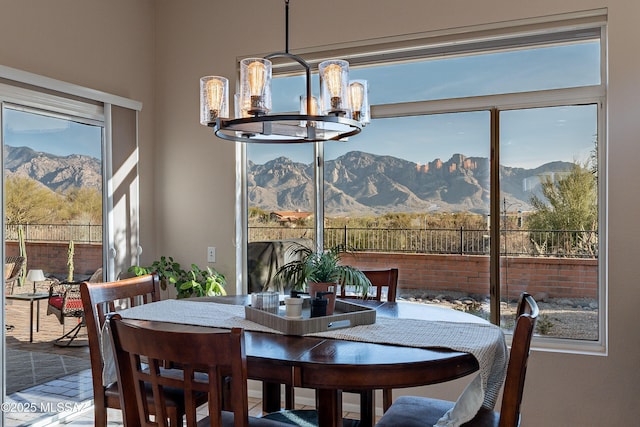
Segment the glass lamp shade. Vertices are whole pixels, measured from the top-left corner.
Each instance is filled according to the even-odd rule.
[[[228,78],[217,76],[205,76],[200,79],[200,123],[206,126],[216,121],[217,118],[225,118],[229,117],[229,104],[228,99],[229,87]]]
[[[300,99],[300,113],[303,115],[319,115],[319,108],[318,99],[314,96],[311,97],[311,110],[307,111],[308,102],[307,101],[307,97],[305,96],[301,96]]]
[[[247,112],[252,116],[258,116],[267,114],[272,108],[271,90],[272,70],[272,63],[268,59],[258,58],[245,58],[240,63],[240,91],[241,105],[249,105]]]
[[[341,60],[327,60],[319,64],[320,85],[321,97],[321,109],[323,114],[330,114],[342,116],[347,114],[349,110],[348,85],[349,81],[349,65],[347,61]]]
[[[311,101],[310,110],[308,113],[308,104],[306,96],[300,96],[300,115],[309,115],[316,116],[320,114],[319,110],[319,103],[317,97],[311,95]],[[317,127],[322,125],[315,121],[309,121],[309,126]],[[299,126],[307,126],[307,121],[301,121]]]
[[[240,94],[234,94],[234,106],[235,118],[242,118],[251,117],[248,111],[250,108],[250,100],[243,100]]]
[[[368,82],[365,80],[354,80],[349,82],[349,99],[352,119],[358,121],[363,124],[370,123],[370,108],[368,98]]]

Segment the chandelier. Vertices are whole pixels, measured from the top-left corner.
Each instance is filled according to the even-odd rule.
[[[205,76],[200,79],[200,123],[213,129],[217,137],[225,140],[258,143],[305,143],[334,140],[345,140],[349,137],[360,133],[364,125],[370,121],[367,80],[349,80],[349,63],[343,60],[327,60],[320,63],[318,67],[320,86],[320,99],[312,95],[311,84],[311,67],[304,59],[289,52],[288,44],[289,34],[289,0],[285,0],[285,15],[286,41],[285,52],[272,53],[262,58],[247,58],[240,61],[240,72],[239,93],[234,95],[235,118],[229,118],[229,79],[219,76]],[[272,77],[272,62],[273,58],[287,58],[296,62],[305,70],[306,92],[300,98],[300,113],[288,114],[272,113],[271,83]]]

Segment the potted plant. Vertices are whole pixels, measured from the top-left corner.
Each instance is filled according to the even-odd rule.
[[[329,287],[333,286],[333,297],[329,301],[334,304],[337,285],[354,287],[357,293],[366,298],[371,282],[361,270],[341,263],[342,254],[348,252],[343,246],[337,246],[323,252],[316,252],[305,246],[301,245],[292,249],[292,253],[294,260],[284,265],[277,270],[274,281],[282,288],[286,285],[291,285],[292,290],[303,291],[306,286],[310,286],[309,293],[313,299],[316,292],[328,291]],[[329,306],[326,314],[331,314],[334,307]]]
[[[128,271],[133,273],[137,276],[153,273],[157,273],[160,280],[162,289],[166,289],[168,284],[173,284],[176,289],[178,298],[207,296],[226,295],[224,287],[226,283],[226,277],[209,266],[204,270],[199,267],[195,264],[191,264],[191,270],[185,270],[171,257],[162,256],[159,260],[154,261],[149,267],[135,266],[130,267]]]

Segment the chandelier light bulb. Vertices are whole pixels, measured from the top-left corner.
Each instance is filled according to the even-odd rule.
[[[323,111],[327,114],[331,114],[344,115],[347,111],[347,105],[348,67],[348,62],[341,60],[329,60],[319,64],[320,79],[321,85],[321,92],[323,100]]]
[[[217,118],[221,107],[224,94],[224,85],[221,81],[217,80],[210,80],[207,84],[207,91],[208,101],[210,108],[210,114],[213,119]]]
[[[234,96],[235,118],[241,118],[250,117],[248,110],[251,108],[247,100],[243,100],[240,94],[235,94]]]
[[[263,91],[266,74],[266,69],[265,65],[257,61],[250,63],[248,67],[249,82],[250,86],[251,96],[261,96]]]
[[[368,98],[368,82],[365,80],[356,80],[349,82],[349,98],[352,115],[352,119],[361,122],[363,125],[370,122],[370,110]]]
[[[324,78],[328,89],[332,99],[335,98],[340,98],[341,92],[341,72],[342,70],[340,66],[336,64],[330,64],[325,68],[324,73]]]
[[[270,95],[271,73],[271,61],[260,58],[248,58],[241,61],[241,96],[243,99],[243,103],[247,103],[249,106],[248,112],[252,115],[262,115],[267,113],[270,109],[271,100]]]
[[[200,84],[201,124],[208,125],[214,122],[221,117],[228,117],[228,79],[217,76],[205,76],[200,79]]]
[[[305,96],[300,96],[300,114],[304,115],[308,115],[315,116],[319,115],[319,110],[318,99],[314,96],[310,96],[310,103],[308,101],[308,98]],[[316,127],[318,122],[313,121],[305,122],[307,121],[302,121],[299,126],[305,126],[308,124],[309,126]],[[310,104],[310,109],[308,112],[309,103]]]
[[[351,104],[352,112],[354,120],[358,120],[361,113],[362,106],[364,94],[364,87],[361,83],[357,82],[352,82],[349,87],[350,100]]]
[[[318,101],[316,97],[314,96],[311,97],[311,107],[310,111],[307,111],[308,99],[307,97],[301,95],[300,100],[300,113],[304,115],[318,115],[319,113]]]

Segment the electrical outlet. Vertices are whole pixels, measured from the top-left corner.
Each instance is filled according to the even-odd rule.
[[[214,247],[208,247],[207,250],[207,262],[214,263],[216,262],[216,248]]]

